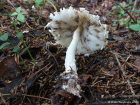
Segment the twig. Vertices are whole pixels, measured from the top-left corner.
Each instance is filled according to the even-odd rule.
[[[47,99],[45,100],[50,100],[50,99],[43,97],[31,95],[25,94],[1,94],[0,97],[5,96],[9,95],[7,96],[12,95],[18,95],[16,96],[20,95],[21,97],[21,95],[31,97],[38,98]],[[6,102],[5,104],[7,105]]]
[[[114,52],[110,51],[111,53],[116,54],[120,59],[122,59],[122,61],[124,61],[127,65],[130,66],[133,70],[135,70],[135,68],[137,68],[140,69],[140,68],[133,64],[128,62],[121,56],[118,53],[114,53]],[[135,66],[133,67],[133,66]],[[134,67],[136,67],[134,68]]]
[[[135,93],[129,79],[127,76],[125,71],[121,65],[119,59],[118,60],[118,55],[116,53],[112,53],[115,54],[116,59],[121,70],[125,79],[126,79],[127,83],[130,88],[132,95],[135,96]],[[138,104],[140,103],[136,100],[134,101]]]
[[[134,96],[135,94],[135,93],[133,89],[129,79],[126,74],[126,73],[121,65],[117,55],[115,54],[116,59],[121,70],[125,79],[126,79],[131,91]]]
[[[110,1],[117,3],[117,5],[118,5],[127,13],[129,18],[130,18],[135,22],[133,23],[137,24],[137,20],[136,22],[135,20],[131,14],[124,8],[118,3],[112,0]],[[137,35],[140,40],[140,35],[135,31],[135,32]],[[135,4],[133,5],[136,5],[137,1],[138,0],[135,0]],[[131,10],[131,12],[132,12],[132,11]]]
[[[60,67],[55,57],[48,49],[41,45],[37,43],[34,43],[33,41],[33,43],[43,47],[46,51],[47,50],[54,59],[58,67]]]
[[[116,96],[112,95],[114,96],[108,96],[103,99],[116,99],[121,98],[122,99],[126,98],[130,100],[131,98],[134,99],[140,99],[140,95],[134,95],[136,96],[130,95],[124,95]]]
[[[135,0],[133,10],[132,8],[131,15],[133,15],[133,11],[135,10],[135,7],[137,3],[137,0]],[[124,20],[126,21],[130,19],[130,16],[127,16],[126,20],[125,18]],[[123,24],[122,23],[122,25],[123,25]]]
[[[3,96],[1,92],[0,91],[0,96],[4,103],[7,105],[6,101]]]
[[[21,94],[24,96],[32,97],[45,99],[47,100],[51,100],[50,99],[43,97],[31,95],[25,94]]]
[[[28,79],[31,79],[33,77],[41,71],[47,67],[48,67],[47,70],[51,68],[53,66],[52,64],[49,68],[48,66],[50,63],[44,67],[36,72],[35,71],[34,75],[33,75]]]
[[[92,84],[91,87],[100,82],[102,82],[102,80],[101,80],[99,81],[98,81]]]
[[[130,13],[118,3],[113,0],[110,1],[114,2],[122,8],[131,18],[134,22],[136,25],[137,23]]]

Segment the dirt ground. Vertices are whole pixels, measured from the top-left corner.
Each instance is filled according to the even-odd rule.
[[[37,8],[35,6],[35,1],[33,0],[30,2],[27,0],[4,0],[0,1],[3,6],[3,9],[0,5],[0,36],[5,33],[8,33],[8,38],[14,47],[19,46],[20,48],[19,53],[23,59],[28,69],[26,69],[22,61],[17,53],[13,52],[13,48],[9,45],[0,50],[0,105],[88,105],[105,104],[110,105],[114,104],[119,105],[130,105],[134,103],[138,105],[140,101],[140,56],[140,32],[129,29],[129,24],[125,25],[120,22],[121,19],[125,19],[129,16],[129,12],[132,17],[129,17],[134,21],[140,21],[140,11],[132,13],[128,10],[132,10],[134,2],[137,1],[135,8],[140,10],[140,0],[132,0],[133,5],[128,5],[131,0],[51,0],[59,12],[61,8],[68,8],[71,6],[78,10],[82,7],[89,11],[90,14],[99,15],[102,24],[107,24],[107,29],[109,32],[107,40],[108,40],[108,43],[104,49],[96,51],[95,53],[88,56],[84,56],[83,54],[78,54],[75,56],[76,60],[76,64],[78,69],[79,83],[82,90],[80,98],[74,95],[67,92],[61,88],[63,81],[60,75],[62,73],[65,71],[65,65],[64,67],[66,52],[67,48],[64,48],[60,45],[52,45],[56,42],[53,36],[49,31],[49,28],[44,29],[47,23],[51,21],[49,17],[50,13],[54,13],[55,11],[54,7],[48,2],[45,3],[43,11],[42,9],[43,7],[42,5]],[[14,15],[12,18],[16,25],[20,33],[23,33],[22,40],[16,36],[17,31],[6,11],[10,14],[14,13],[18,7],[21,7],[21,12],[27,12],[24,16],[26,22],[20,22]],[[37,65],[37,68],[32,60],[24,44],[25,42],[31,54]],[[123,16],[116,8],[122,3],[122,9],[120,10],[124,12]],[[5,42],[0,39],[0,46]],[[38,22],[39,16],[42,11],[39,23]],[[130,22],[134,24],[136,22]]]

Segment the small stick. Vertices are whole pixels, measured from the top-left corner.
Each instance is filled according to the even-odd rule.
[[[46,65],[46,66],[34,73],[34,75],[33,75],[28,79],[30,79],[40,72],[41,71],[47,67],[48,67],[47,70],[48,70],[53,66],[52,64],[49,68],[48,65],[50,65],[50,63]]]
[[[122,61],[124,61],[127,65],[130,66],[130,67],[135,70],[135,68],[134,67],[135,67],[139,69],[138,67],[134,66],[133,64],[127,62],[127,60],[124,59],[122,56],[120,56],[118,53],[114,53],[114,52],[110,51],[112,53],[116,55],[121,59],[122,59]],[[133,66],[134,66],[134,67]]]
[[[124,77],[127,81],[128,85],[129,86],[133,96],[135,96],[135,93],[129,79],[127,76],[125,71],[121,65],[119,59],[118,60],[118,55],[114,53],[119,66],[122,72]],[[139,105],[139,103],[136,99],[135,102],[137,105]]]
[[[38,96],[25,94],[21,94],[22,95],[25,96],[37,98],[41,98],[47,100],[51,100],[48,98]],[[5,96],[7,96],[10,95],[8,96],[13,95],[18,95],[16,96],[21,95],[19,94],[1,94],[0,97]],[[6,103],[6,105],[7,105],[7,104]]]
[[[7,105],[6,101],[3,96],[1,92],[0,91],[0,96],[3,101],[4,104],[5,102],[5,105]]]
[[[41,45],[37,43],[34,43],[33,41],[33,43],[43,47],[46,51],[47,49],[47,53],[48,51],[49,53],[54,59],[59,69],[59,67],[60,67],[55,57],[48,49]]]
[[[137,24],[137,20],[136,22],[135,20],[129,12],[118,3],[113,0],[110,1],[114,2],[122,8],[131,18],[134,22],[136,24]]]
[[[135,9],[136,3],[137,5],[137,0],[135,0],[133,10],[132,8],[131,14],[132,16],[132,14]],[[130,16],[127,16],[126,20],[125,18],[124,20],[126,21],[130,19]],[[123,25],[123,24],[122,23],[122,25]]]

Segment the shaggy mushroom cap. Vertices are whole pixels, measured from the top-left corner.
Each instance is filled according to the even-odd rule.
[[[52,29],[48,31],[50,31],[54,37],[56,41],[55,45],[56,44],[60,44],[64,47],[68,47],[70,44],[72,40],[74,32],[77,28],[78,26],[82,26],[82,30],[80,33],[80,39],[78,42],[76,49],[76,54],[93,54],[94,52],[95,51],[100,49],[102,50],[107,43],[108,42],[104,39],[108,38],[108,31],[106,30],[107,26],[105,24],[101,24],[99,18],[99,16],[94,16],[96,15],[89,14],[89,12],[83,8],[79,8],[81,9],[79,11],[74,9],[72,8],[74,7],[69,7],[69,9],[64,9],[66,8],[60,9],[60,12],[54,12],[54,14],[51,13],[50,16],[51,22],[47,24],[47,27],[49,27]]]

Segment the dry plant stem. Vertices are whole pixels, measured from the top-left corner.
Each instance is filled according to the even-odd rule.
[[[137,20],[136,22],[135,20],[129,12],[125,9],[118,3],[113,0],[110,0],[113,2],[118,4],[116,5],[119,5],[129,16],[127,17],[129,17],[133,20],[135,24],[137,24]],[[135,32],[137,35],[140,40],[140,35],[135,31]],[[135,0],[135,2],[136,2],[136,1]]]
[[[134,97],[135,95],[135,93],[129,79],[126,74],[125,70],[123,68],[120,63],[117,55],[115,54],[116,59],[121,70],[125,79],[127,80],[128,85],[130,88],[131,92],[133,95]],[[139,104],[138,100],[135,100],[136,104],[139,105]]]
[[[136,22],[135,20],[132,16],[132,14],[131,14],[119,4],[117,3],[129,16],[127,16],[133,20],[135,24],[137,24],[137,20]],[[135,31],[135,32],[137,35],[140,40],[140,35]],[[133,5],[136,5],[137,1],[138,0],[135,0],[135,4]],[[110,1],[114,2],[113,0]],[[117,2],[115,2],[115,3],[116,3]],[[131,10],[131,12],[132,12],[132,11]]]
[[[34,44],[36,44],[43,47],[46,51],[47,50],[54,59],[58,67],[60,67],[55,57],[48,49],[41,45],[37,43]]]
[[[49,68],[48,65],[50,65],[50,63],[44,67],[36,72],[35,71],[34,75],[33,75],[28,79],[30,79],[40,72],[41,71],[47,67],[48,67],[47,70],[48,70],[53,66],[52,64]]]
[[[135,67],[137,68],[140,69],[140,68],[132,64],[127,62],[123,57],[118,54],[118,53],[114,53],[114,52],[110,51],[112,53],[116,55],[120,58],[121,58],[123,62],[124,61],[127,65],[130,66],[130,67],[135,70],[135,68],[134,67]],[[134,67],[133,66],[134,66]]]
[[[19,96],[17,95],[22,96],[20,95],[31,97],[37,98],[41,98],[46,100],[50,100],[50,99],[43,97],[33,95],[23,94],[1,94],[0,97],[5,96],[15,95]]]
[[[11,6],[12,4],[12,6],[16,11],[16,9],[12,3],[10,2],[12,1],[7,0],[7,3],[8,1]]]
[[[50,100],[50,99],[43,97],[33,95],[21,94],[24,96],[32,97],[37,98],[41,98],[46,100]]]
[[[0,96],[3,102],[4,103],[6,104],[4,105],[7,105],[6,101],[3,96],[1,92],[0,91]]]
[[[54,8],[55,10],[55,12],[57,12],[57,8],[56,7],[52,2],[48,1]]]
[[[135,0],[133,10],[132,8],[131,15],[133,15],[133,11],[135,10],[135,7],[137,3],[137,0]],[[128,17],[124,20],[126,21],[130,19],[130,16],[126,16]]]
[[[58,71],[59,70],[55,70],[51,76],[50,78],[49,76],[49,78],[46,82],[41,90],[40,89],[39,95],[43,94],[42,93],[42,92],[47,85],[51,82],[53,77],[55,77],[55,76]]]
[[[126,73],[121,65],[117,56],[118,55],[115,55],[116,59],[121,70],[123,74],[123,75],[127,81],[128,84],[133,95],[135,95],[135,93],[130,82],[130,81],[127,76]]]
[[[50,54],[54,59],[58,67],[60,67],[55,57],[48,49],[44,47]]]
[[[92,84],[91,87],[92,87],[98,83],[103,81],[101,80],[99,81],[98,81]]]
[[[117,3],[117,5],[118,5],[129,15],[134,22],[136,25],[137,23],[130,13],[125,9],[118,3],[113,0],[110,1]]]
[[[123,98],[128,98],[128,96],[130,100],[131,98],[134,99],[134,98],[137,99],[135,98],[139,99],[140,95],[134,95],[136,96],[130,95],[123,95],[119,96],[109,96],[104,99],[110,99]]]

